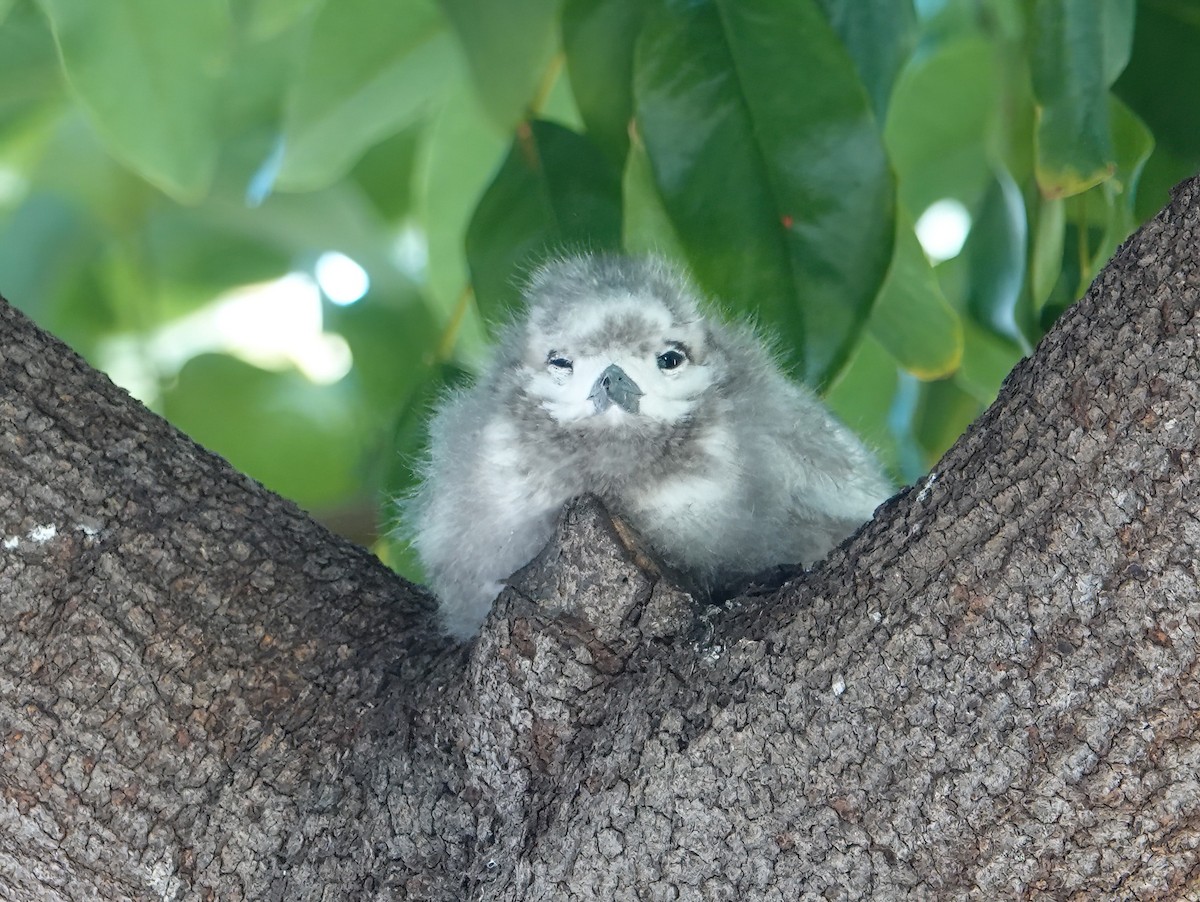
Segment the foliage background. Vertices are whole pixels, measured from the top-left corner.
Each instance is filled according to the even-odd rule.
[[[196,439],[412,574],[412,561],[385,537],[390,499],[409,486],[431,400],[481,364],[488,334],[516,301],[519,276],[547,254],[572,249],[654,250],[680,259],[729,314],[754,316],[775,335],[794,374],[823,389],[839,414],[878,448],[900,482],[918,477],[993,398],[1004,375],[1081,292],[1124,237],[1165,203],[1168,187],[1200,167],[1200,3],[1190,0],[342,0],[0,0],[0,292]],[[951,198],[970,229],[959,252],[931,259],[913,228],[931,206]],[[370,279],[365,295],[336,304],[318,266],[333,251],[353,259]]]

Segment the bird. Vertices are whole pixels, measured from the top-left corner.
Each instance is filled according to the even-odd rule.
[[[892,488],[872,453],[807,387],[787,377],[767,341],[752,324],[727,320],[698,291],[684,271],[661,257],[587,253],[557,257],[535,269],[523,289],[524,310],[503,329],[490,362],[472,386],[442,398],[430,418],[428,454],[418,466],[418,486],[402,505],[409,538],[438,601],[442,629],[462,641],[476,634],[507,578],[533,559],[549,541],[565,503],[592,493],[667,565],[704,593],[734,574],[752,574],[785,564],[813,565],[867,520]]]

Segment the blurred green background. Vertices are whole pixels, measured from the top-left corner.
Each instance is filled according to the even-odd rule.
[[[879,450],[899,482],[918,478],[993,398],[1004,376],[1086,286],[1130,231],[1165,204],[1170,186],[1200,169],[1200,3],[1190,0],[190,0],[0,0],[0,292],[153,409],[245,471],[415,576],[404,549],[387,538],[393,498],[409,489],[430,403],[483,361],[488,333],[516,302],[519,278],[548,253],[587,249],[653,250],[682,260],[729,314],[753,316],[776,336],[794,375],[822,389],[841,416]]]

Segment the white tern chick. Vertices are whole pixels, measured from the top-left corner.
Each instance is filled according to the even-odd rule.
[[[763,340],[748,326],[727,323],[705,310],[687,279],[661,259],[579,255],[550,263],[536,272],[526,288],[527,313],[504,333],[493,362],[472,388],[445,399],[431,421],[431,447],[422,482],[405,511],[412,540],[438,598],[445,630],[463,639],[477,631],[507,577],[531,560],[547,544],[564,503],[592,492],[634,529],[664,560],[702,588],[714,586],[731,573],[752,574],[781,563],[812,564],[869,518],[891,489],[870,454],[809,390],[784,377]]]

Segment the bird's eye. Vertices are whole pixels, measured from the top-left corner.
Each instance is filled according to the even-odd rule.
[[[672,370],[676,369],[686,361],[686,357],[680,350],[672,349],[661,353],[657,358],[657,366],[662,370]]]
[[[549,356],[547,362],[548,366],[553,370],[565,373],[570,373],[573,369],[573,365],[570,359],[560,356],[552,352]]]

